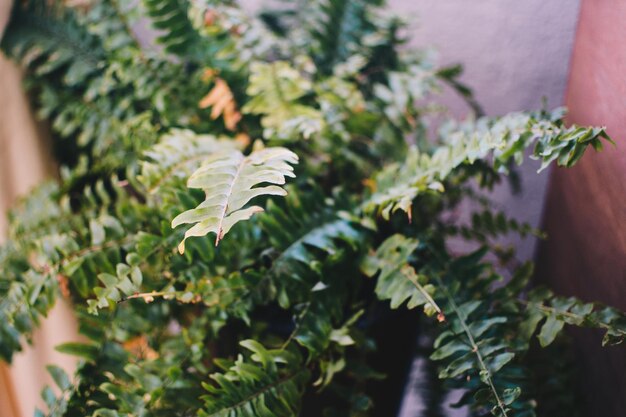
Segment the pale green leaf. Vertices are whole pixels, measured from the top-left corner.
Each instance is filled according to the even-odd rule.
[[[186,233],[178,248],[180,253],[184,253],[186,239],[193,236],[203,236],[209,233],[216,233],[216,246],[233,225],[242,220],[246,220],[263,209],[258,206],[245,207],[254,197],[273,195],[283,196],[287,193],[280,185],[285,184],[285,177],[295,177],[291,164],[297,164],[298,158],[294,153],[284,148],[276,147],[257,150],[247,156],[236,150],[218,152],[212,155],[192,174],[187,183],[188,187],[203,189],[206,195],[205,200],[194,209],[188,210],[175,217],[172,221],[173,228],[183,224],[194,224]],[[263,183],[272,185],[259,186]]]

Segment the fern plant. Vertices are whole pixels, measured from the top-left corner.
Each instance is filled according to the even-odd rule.
[[[602,128],[564,125],[562,109],[484,118],[469,89],[458,81],[459,67],[439,68],[425,53],[402,48],[402,19],[388,16],[381,1],[355,0],[294,1],[250,17],[230,1],[144,0],[134,6],[115,0],[70,6],[60,1],[29,0],[17,2],[1,44],[3,51],[23,67],[34,106],[51,127],[61,180],[42,185],[11,211],[9,240],[0,250],[0,356],[10,362],[60,296],[71,301],[86,342],[63,344],[56,349],[82,358],[75,375],[69,376],[52,364],[49,369],[58,389],[46,388],[41,395],[49,408],[37,416],[355,416],[390,416],[395,411],[374,402],[387,369],[375,354],[378,345],[405,343],[406,327],[382,335],[377,329],[393,326],[397,317],[411,317],[427,344],[419,350],[428,356],[428,416],[443,415],[448,391],[459,388],[473,416],[527,417],[549,409],[552,417],[569,416],[577,409],[571,394],[560,389],[569,375],[557,349],[547,349],[540,370],[530,350],[551,345],[566,346],[565,325],[602,329],[605,344],[620,344],[626,336],[626,315],[617,309],[560,296],[532,284],[532,264],[516,262],[514,253],[499,246],[496,238],[508,233],[543,234],[489,208],[488,198],[472,185],[488,190],[522,163],[528,149],[543,165],[573,166],[590,146],[597,150],[611,140]],[[476,114],[463,122],[448,120],[433,134],[433,122],[448,114],[432,101],[446,84],[455,88]],[[448,214],[467,198],[481,206],[466,225]],[[140,42],[133,28],[147,18],[157,30],[156,43]],[[475,250],[460,255],[450,248],[452,239],[465,239]],[[536,384],[549,363],[555,367],[549,384]]]

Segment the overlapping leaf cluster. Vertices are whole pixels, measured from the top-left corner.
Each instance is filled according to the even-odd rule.
[[[0,250],[0,356],[9,362],[60,297],[72,302],[86,341],[63,344],[57,349],[83,358],[78,371],[71,378],[55,367],[49,368],[58,389],[43,391],[48,416],[348,416],[389,416],[395,411],[376,405],[381,393],[375,387],[388,362],[373,359],[382,336],[404,344],[402,328],[381,336],[380,327],[393,328],[398,309],[405,304],[420,323],[431,364],[442,381],[427,379],[439,394],[428,409],[440,414],[447,389],[460,388],[474,415],[533,416],[537,406],[571,415],[554,383],[548,392],[533,382],[539,377],[528,349],[563,342],[565,324],[605,330],[605,344],[619,344],[626,335],[625,314],[612,308],[565,298],[529,284],[532,266],[515,264],[514,254],[496,244],[500,234],[542,234],[484,206],[466,225],[448,215],[464,198],[479,199],[472,182],[488,189],[516,168],[529,146],[543,165],[573,166],[589,146],[599,149],[608,137],[603,129],[563,125],[563,111],[525,113],[444,123],[434,138],[432,125],[442,112],[432,99],[447,84],[457,90],[479,114],[470,90],[458,81],[459,67],[438,68],[425,53],[400,49],[402,21],[385,15],[381,2],[368,0],[287,2],[283,8],[249,16],[230,2],[165,0],[83,2],[75,6],[41,0],[17,1],[1,48],[24,68],[36,110],[50,125],[61,168],[60,181],[41,186],[12,211],[9,240]],[[449,242],[460,237],[481,248],[466,255],[453,254]],[[145,16],[157,30],[154,41],[140,36]]]

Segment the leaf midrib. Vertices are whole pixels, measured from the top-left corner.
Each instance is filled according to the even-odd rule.
[[[248,161],[248,157],[243,157],[237,168],[237,170],[226,195],[226,202],[222,211],[218,225],[216,238],[215,242],[215,246],[218,246],[219,242],[223,237],[223,227],[222,229],[224,219],[225,219],[229,204],[233,191],[235,184],[239,180],[240,173],[244,166]]]

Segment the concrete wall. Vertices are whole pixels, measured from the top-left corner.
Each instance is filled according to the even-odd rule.
[[[535,108],[541,105],[541,100],[544,95],[551,106],[561,105],[563,99],[579,6],[579,2],[574,0],[478,0],[470,2],[466,0],[391,0],[389,5],[403,16],[414,16],[411,20],[413,44],[419,46],[433,46],[440,51],[442,63],[462,62],[466,70],[465,80],[474,87],[477,98],[489,114],[499,114],[510,111]]]

